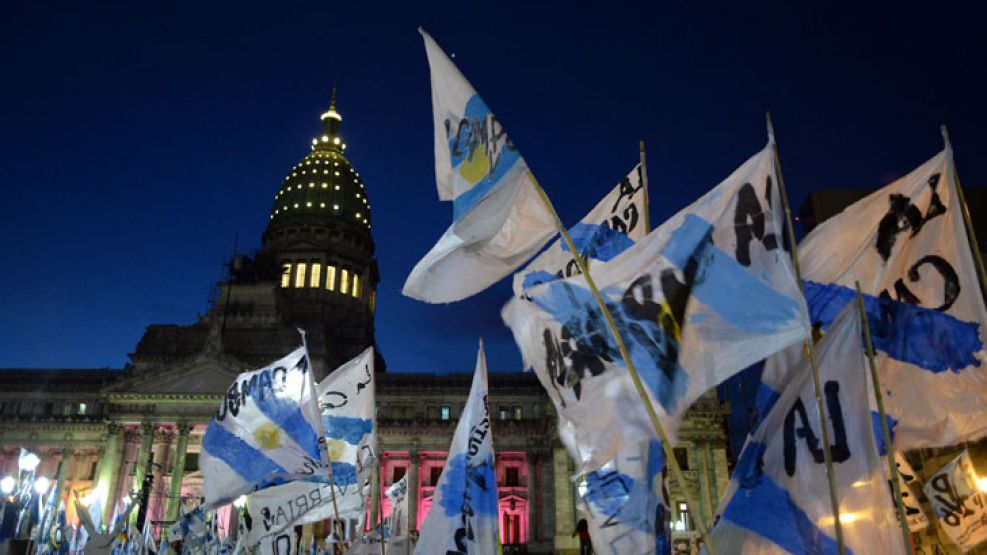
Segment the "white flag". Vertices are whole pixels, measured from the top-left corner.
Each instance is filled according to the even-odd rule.
[[[920,502],[912,485],[918,485],[917,475],[902,453],[895,451],[895,458],[898,474],[898,481],[908,525],[910,531],[915,532],[928,528],[929,521],[922,510]],[[887,465],[887,455],[882,457],[882,464]],[[880,434],[880,430],[875,430],[875,434]],[[878,418],[875,428],[880,423]]]
[[[720,507],[712,538],[719,552],[724,554],[837,553],[831,502],[829,494],[813,380],[807,363],[802,363],[768,415],[748,440],[740,456]],[[852,305],[843,311],[829,332],[817,346],[816,353],[829,422],[829,436],[843,531],[847,553],[858,555],[892,555],[905,553],[898,522],[874,439],[869,411],[866,362],[859,316]]]
[[[978,487],[977,479],[969,453],[965,450],[961,454],[937,472],[925,485],[924,491],[931,504],[940,526],[963,553],[987,540],[987,509],[985,509],[985,497]]]
[[[664,552],[660,548],[667,539],[664,533],[664,518],[659,517],[664,506],[661,496],[663,485],[664,452],[660,443],[655,440],[649,442],[623,448],[615,459],[599,470],[588,473],[579,486],[581,502],[580,509],[587,514],[590,533],[594,550],[600,554],[645,555]]]
[[[767,147],[742,165],[722,183],[613,260],[596,265],[592,274],[615,320],[662,424],[673,437],[680,417],[699,396],[734,373],[808,336],[808,321],[788,255],[782,248],[782,226],[772,147]],[[571,420],[575,444],[568,447],[581,458],[582,471],[596,470],[614,458],[624,443],[634,445],[652,438],[655,433],[629,377],[612,336],[582,275],[530,287],[524,299],[513,298],[501,312],[522,352],[526,367],[533,367],[563,419]]]
[[[366,509],[364,489],[372,473],[376,458],[374,350],[371,346],[358,356],[339,367],[319,383],[317,392],[332,469],[334,492],[323,473],[318,481],[298,481],[262,490],[248,496],[247,509],[251,517],[252,525],[248,533],[247,546],[253,546],[263,538],[294,526],[334,518],[337,509],[341,520],[358,520]]]
[[[645,202],[647,195],[642,176],[642,168],[640,163],[578,223],[568,231],[591,270],[595,261],[609,261],[646,236],[649,230],[645,226],[647,207]],[[560,238],[513,277],[514,296],[521,296],[524,289],[540,283],[573,276],[579,273],[577,263],[567,244]]]
[[[871,326],[881,382],[886,391],[885,404],[899,450],[957,444],[987,436],[987,374],[984,346],[987,317],[955,188],[955,175],[950,150],[942,152],[906,176],[859,201],[813,230],[798,247],[811,321],[825,329],[844,305],[855,301],[854,281],[860,281]]]
[[[487,401],[487,369],[481,340],[471,391],[454,434],[447,460],[434,491],[430,510],[421,528],[418,542],[415,547],[415,555],[457,553],[476,555],[493,555],[499,552],[498,529],[498,498],[493,445]]]
[[[389,486],[385,492],[386,497],[391,501],[391,509],[389,517],[390,524],[389,528],[390,536],[392,542],[398,538],[407,537],[409,532],[408,517],[408,481],[406,475],[396,482]]]
[[[478,293],[514,270],[534,255],[557,230],[553,216],[540,199],[530,170],[491,111],[456,67],[428,34],[422,30],[431,72],[435,141],[436,178],[440,199],[453,201],[453,223],[428,254],[415,266],[404,285],[403,294],[426,302],[437,303],[457,301]]]
[[[303,347],[263,369],[241,373],[230,387],[203,439],[202,458],[204,510],[209,510],[232,501],[241,495],[295,479],[307,479],[326,472],[327,463],[325,450],[321,445],[322,423],[306,351]]]

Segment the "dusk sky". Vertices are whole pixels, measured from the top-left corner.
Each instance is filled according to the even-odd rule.
[[[499,119],[568,224],[574,223],[638,161],[638,140],[646,140],[653,226],[712,187],[766,143],[764,112],[773,111],[785,181],[795,207],[812,191],[836,187],[875,187],[889,182],[941,151],[940,122],[950,127],[960,179],[967,187],[987,184],[987,46],[980,12],[938,1],[910,9],[853,3],[585,3],[502,2],[124,3],[95,7],[86,2],[6,2],[0,10],[0,181],[0,250],[5,267],[0,276],[0,367],[122,368],[148,324],[190,324],[208,308],[207,300],[237,242],[239,253],[257,250],[274,194],[287,171],[308,152],[335,78],[347,155],[368,187],[380,273],[376,336],[390,371],[472,371],[478,335],[484,337],[492,371],[520,371],[520,355],[498,313],[509,295],[508,279],[478,296],[447,306],[425,305],[399,293],[409,271],[449,225],[453,207],[437,199],[434,180],[429,75],[419,24],[445,48]]]

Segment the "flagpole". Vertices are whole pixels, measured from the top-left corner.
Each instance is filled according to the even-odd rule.
[[[336,486],[333,479],[332,462],[332,457],[324,435],[321,439],[326,449],[327,471],[330,493],[334,516],[333,531],[336,532],[338,527],[341,525],[336,498]],[[305,330],[300,327],[296,330],[300,333],[310,377],[314,375],[314,368],[312,365],[307,344]],[[337,541],[340,541],[341,535],[337,533]]]
[[[643,215],[645,232],[649,234],[651,230],[650,219],[650,207],[648,187],[648,180],[646,160],[645,145],[644,139],[639,141],[640,156],[641,176],[643,189],[644,211]]]
[[[381,491],[383,487],[381,478],[380,467],[380,458],[378,457],[375,466],[375,471],[377,476],[376,485],[374,492],[377,497],[377,501],[376,505],[377,509],[377,514],[375,514],[375,519],[379,520],[380,524],[381,547],[380,551],[381,555],[385,555],[385,531],[383,517],[383,513]]]
[[[586,262],[563,224],[544,190],[529,171],[529,175],[536,191],[548,212],[553,216],[556,226],[573,256],[606,321],[637,392],[656,432],[662,444],[666,460],[682,490],[688,505],[695,508],[700,525],[700,532],[710,555],[718,555],[709,532],[708,523],[690,491],[688,483],[678,463],[668,437],[652,405],[636,368],[611,313],[591,276]]]
[[[947,127],[943,124],[940,128],[948,155],[948,167],[952,172],[955,188],[960,205],[970,245],[972,249],[978,276],[985,302],[987,302],[987,275],[978,242],[972,224],[971,218],[955,165],[951,143]]]
[[[839,502],[832,459],[829,435],[828,416],[822,395],[822,389],[817,362],[815,356],[813,340],[811,336],[803,342],[803,348],[808,356],[814,385],[814,390],[822,437],[824,460],[826,467],[830,498],[834,520],[834,530],[840,555],[845,555],[845,545],[839,508]],[[767,129],[774,156],[774,163],[785,216],[786,230],[789,240],[793,264],[798,286],[804,297],[803,285],[796,241],[787,194],[781,169],[777,146],[770,112],[766,112],[766,119]]]
[[[904,544],[908,549],[909,554],[913,552],[910,531],[905,513],[899,480],[899,474],[896,462],[895,451],[886,416],[883,400],[882,389],[876,368],[871,332],[859,280],[855,282],[858,308],[863,327],[867,358],[876,402],[881,423],[881,431],[887,455],[888,464],[891,476],[892,489],[896,505],[896,511],[901,528]]]

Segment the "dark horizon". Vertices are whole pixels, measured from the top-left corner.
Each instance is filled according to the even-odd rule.
[[[936,8],[774,4],[750,7],[610,3],[606,10],[521,3],[472,12],[452,3],[416,7],[284,6],[272,12],[262,3],[224,7],[40,5],[5,5],[1,26],[7,87],[0,93],[3,116],[0,203],[7,208],[0,230],[7,268],[0,278],[0,368],[121,368],[148,324],[194,323],[237,243],[239,253],[257,249],[272,198],[286,171],[307,153],[335,79],[348,157],[367,184],[382,279],[378,290],[377,340],[391,372],[471,372],[478,338],[484,338],[491,371],[520,371],[520,355],[498,313],[509,295],[508,279],[474,298],[446,306],[428,305],[400,296],[404,278],[450,223],[451,206],[437,199],[433,175],[431,106],[427,63],[417,28],[421,24],[444,47],[498,117],[567,222],[575,222],[638,161],[638,140],[646,140],[653,228],[713,186],[766,143],[764,112],[772,110],[787,187],[795,210],[810,192],[831,188],[876,188],[910,171],[943,149],[938,124],[949,124],[961,181],[968,187],[987,183],[987,109],[981,97],[987,56],[976,8],[941,5]]]

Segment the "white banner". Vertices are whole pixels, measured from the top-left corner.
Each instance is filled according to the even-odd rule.
[[[905,514],[908,525],[910,531],[915,532],[928,528],[929,521],[922,510],[919,499],[915,493],[914,487],[919,485],[916,473],[903,455],[896,451],[895,456],[898,471],[899,485],[905,510]],[[882,463],[887,464],[887,457],[883,456]]]
[[[932,476],[924,487],[924,493],[929,500],[940,526],[964,554],[987,539],[987,509],[985,509],[985,496],[978,488],[977,479],[972,462],[967,451],[962,453]]]

